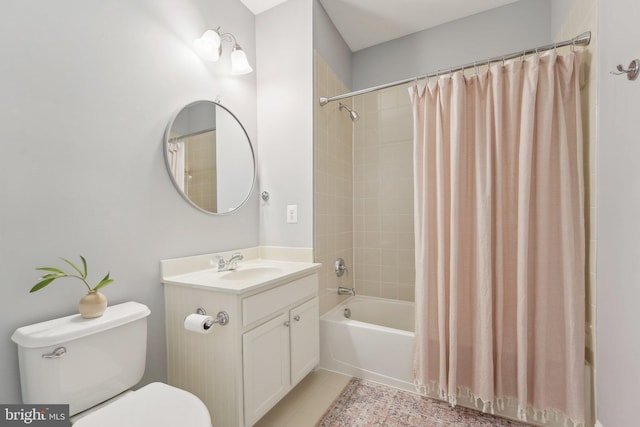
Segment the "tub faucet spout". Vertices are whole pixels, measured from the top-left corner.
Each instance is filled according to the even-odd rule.
[[[348,295],[355,296],[355,289],[352,288],[338,287],[338,295]]]

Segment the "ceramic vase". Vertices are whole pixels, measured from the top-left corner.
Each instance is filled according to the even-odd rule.
[[[80,313],[83,318],[94,318],[102,316],[107,306],[107,300],[106,296],[95,290],[91,290],[86,295],[81,298],[78,308]]]

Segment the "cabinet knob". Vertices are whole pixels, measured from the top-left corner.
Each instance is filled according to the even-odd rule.
[[[284,322],[284,326],[287,327],[291,326],[290,325],[290,320],[289,322],[288,320]]]
[[[294,320],[296,321],[300,321],[301,317],[300,319],[300,315],[296,315],[295,317],[294,315]]]

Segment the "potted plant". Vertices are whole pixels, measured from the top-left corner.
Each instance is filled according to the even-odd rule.
[[[61,257],[61,260],[68,264],[74,271],[72,273],[68,273],[59,268],[51,267],[44,267],[36,268],[36,270],[48,272],[31,288],[30,293],[35,292],[45,287],[57,279],[68,277],[77,279],[82,281],[88,289],[88,293],[80,300],[79,307],[79,311],[82,317],[87,318],[93,318],[101,316],[104,312],[107,306],[107,298],[101,293],[97,291],[113,282],[109,273],[95,286],[92,289],[87,280],[88,273],[86,259],[80,255],[82,263],[82,269],[67,259]]]

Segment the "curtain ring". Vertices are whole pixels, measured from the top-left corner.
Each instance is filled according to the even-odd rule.
[[[575,51],[576,41],[577,40],[573,39],[570,50],[571,50],[572,53],[576,52]]]
[[[522,62],[526,61],[525,60],[526,54],[526,50],[523,50],[522,57]]]
[[[475,74],[477,77],[478,73],[478,67],[476,62],[474,61],[473,67],[474,65]]]
[[[502,56],[502,65],[504,68],[505,64],[505,58],[506,57]]]

